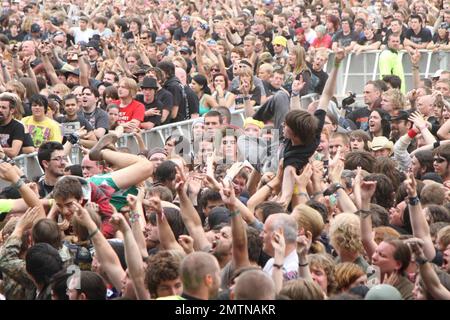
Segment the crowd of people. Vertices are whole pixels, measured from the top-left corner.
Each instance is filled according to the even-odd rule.
[[[446,0],[311,0],[123,0],[3,0],[0,21],[0,178],[9,185],[0,191],[0,300],[115,300],[119,299],[202,300],[329,300],[450,300],[450,67],[436,71],[431,78],[421,78],[420,61],[422,49],[438,52],[450,50],[450,1]],[[357,54],[379,49],[380,80],[367,81],[361,93],[365,106],[355,107],[355,97],[335,97],[338,73],[348,54]],[[144,130],[192,119],[189,135],[176,133],[166,137],[164,147],[145,144]],[[35,153],[44,175],[31,180],[13,160],[17,155]],[[138,155],[117,143],[124,133],[133,134],[139,146]],[[406,85],[402,54],[410,56],[413,77],[412,88]],[[242,128],[231,121],[231,112],[241,109],[246,116]],[[72,163],[69,156],[75,146],[84,152],[81,163]],[[300,98],[314,93],[320,97],[305,108]]]

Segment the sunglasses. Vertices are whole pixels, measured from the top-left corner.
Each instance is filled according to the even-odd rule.
[[[214,72],[218,72],[221,70],[217,68],[212,68],[211,71]]]
[[[442,163],[448,160],[444,159],[446,158],[441,158],[437,157],[433,159],[433,162]]]

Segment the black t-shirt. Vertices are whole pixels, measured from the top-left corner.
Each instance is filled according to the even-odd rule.
[[[41,198],[44,198],[53,191],[54,187],[46,184],[44,179],[45,175],[44,175],[42,176],[41,176],[37,184],[38,184],[39,188],[39,194]]]
[[[181,104],[179,107],[177,117],[173,122],[177,122],[185,120],[190,119],[192,114],[195,113],[199,113],[199,100],[197,96],[193,90],[187,85],[182,87],[182,97]]]
[[[383,39],[382,44],[387,45],[387,42],[389,35],[393,33],[391,29],[388,29],[388,30],[385,35]],[[403,44],[405,38],[405,34],[407,29],[403,27],[403,29],[400,35],[400,44],[404,45]]]
[[[183,94],[182,86],[180,81],[179,80],[179,79],[174,76],[166,81],[164,85],[164,88],[170,92],[172,94],[173,98],[173,106],[178,106],[178,110],[177,117],[172,121],[175,122],[185,119],[182,117],[183,111],[182,111],[186,106],[186,100]]]
[[[60,117],[56,119],[57,122],[62,124],[61,128],[62,130],[62,135],[65,136],[69,135],[75,132],[81,128],[82,127],[83,127],[89,132],[93,130],[93,128],[89,121],[87,121],[85,117],[79,114],[78,113],[77,118],[78,119],[73,120],[69,120],[65,117],[67,116]]]
[[[251,98],[249,99],[256,101],[255,105],[258,106],[260,105],[261,99],[261,90],[259,86],[255,86],[253,90],[250,91]],[[231,91],[231,92],[235,94],[235,104],[238,105],[243,105],[244,103],[244,99],[243,101],[244,96],[239,90],[235,89]]]
[[[18,42],[22,42],[23,41],[26,34],[21,32],[18,35],[14,36],[13,36],[9,33],[7,36],[9,40],[9,44],[13,44]]]
[[[311,79],[311,85],[315,93],[322,94],[325,84],[328,78],[328,74],[324,71],[323,70],[317,71],[313,69],[312,65],[308,62],[307,63],[308,67],[312,74]]]
[[[156,95],[154,99],[151,103],[149,103],[144,101],[144,96],[142,95],[136,95],[136,100],[140,102],[144,105],[146,112],[150,109],[157,108],[161,113],[163,109],[163,105],[161,101],[157,99]],[[161,115],[156,115],[152,116],[145,116],[143,122],[151,122],[153,123],[155,127],[161,124]]]
[[[171,111],[174,104],[173,97],[172,93],[167,90],[163,88],[161,88],[161,89],[157,91],[155,95],[155,99],[161,101],[162,105],[163,105],[162,109],[165,110]]]
[[[350,119],[352,122],[356,124],[357,128],[366,131],[368,131],[369,127],[368,122],[371,111],[366,107],[362,108],[359,108],[350,113],[346,118]]]
[[[83,111],[79,113],[79,117],[84,117],[90,124],[94,129],[100,128],[104,128],[107,132],[109,129],[109,118],[107,112],[97,107],[92,113],[87,113],[83,112]]]
[[[358,44],[361,45],[370,45],[374,43],[380,41],[381,43],[382,39],[381,35],[377,34],[374,34],[373,38],[370,40],[367,39],[364,35],[358,40]]]
[[[319,121],[317,131],[315,132],[315,136],[314,140],[311,144],[307,145],[301,144],[303,145],[293,146],[290,139],[286,139],[284,144],[283,157],[284,161],[283,162],[284,169],[288,166],[293,166],[297,170],[301,170],[308,162],[310,157],[313,155],[320,143],[320,138],[321,134],[324,124],[326,112],[321,109],[315,111],[314,115]]]
[[[174,31],[173,38],[175,40],[180,41],[184,41],[189,39],[192,38],[194,30],[191,26],[186,33],[184,32],[183,31],[181,27]]]
[[[447,45],[449,43],[448,36],[447,36],[443,39],[440,38],[438,32],[434,32],[436,33],[433,36],[433,40],[432,38],[433,43],[438,44],[443,44]]]
[[[352,41],[358,41],[359,37],[359,35],[353,31],[346,35],[345,36],[342,30],[338,32],[333,36],[332,42],[338,42],[338,44],[342,47],[346,47],[350,45]]]
[[[0,127],[0,141],[1,147],[5,148],[9,148],[12,147],[13,140],[19,140],[23,142],[25,138],[25,132],[23,124],[18,121],[14,119],[12,119],[7,125],[1,126]]]
[[[197,94],[189,87],[191,86],[186,85],[185,88],[185,90],[188,102],[189,113],[190,117],[192,114],[198,114],[199,112],[199,100]]]
[[[406,38],[410,40],[414,43],[417,44],[421,44],[426,43],[431,41],[432,39],[431,31],[426,28],[421,28],[421,29],[418,34],[415,34],[413,30],[409,28],[406,32],[405,37]]]

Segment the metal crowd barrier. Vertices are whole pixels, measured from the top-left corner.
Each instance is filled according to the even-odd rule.
[[[356,93],[362,93],[366,82],[370,80],[375,80],[380,78],[378,63],[381,50],[368,51],[359,55],[351,53],[347,56],[338,72],[337,85],[337,95],[342,96],[347,96],[350,91]],[[419,50],[421,57],[419,65],[420,76],[427,78],[432,76],[439,69],[450,70],[450,51],[443,51],[435,52],[427,50]],[[410,58],[407,52],[404,50],[400,52],[404,69],[406,86],[407,90],[411,90],[413,86],[412,71]],[[329,74],[333,65],[327,62],[326,69]],[[333,61],[334,54],[330,54],[328,61]]]
[[[143,131],[142,136],[144,143],[148,149],[156,147],[163,147],[167,138],[171,135],[175,134],[179,134],[190,140],[192,131],[191,128],[194,120],[185,120],[177,123],[159,126],[150,130]],[[13,159],[17,165],[23,169],[25,175],[32,181],[43,174],[43,170],[40,166],[36,152],[29,154],[23,154],[18,156]],[[134,134],[125,134],[118,140],[117,147],[125,147],[129,149],[130,153],[137,154],[139,151],[139,147],[138,142]],[[231,112],[231,124],[237,126],[242,127],[245,119],[244,109]],[[83,155],[79,147],[74,145],[69,156],[72,164],[80,164],[82,160]],[[320,96],[316,94],[312,94],[301,97],[301,104],[303,108],[307,108],[308,105]],[[5,187],[4,181],[0,181],[0,187]]]
[[[380,79],[378,64],[381,50],[376,51],[369,51],[358,55],[350,53],[345,60],[338,74],[336,96],[343,97],[347,96],[349,91],[359,94],[363,92],[366,81]],[[160,126],[143,132],[142,136],[145,144],[148,149],[155,147],[162,147],[167,137],[175,133],[178,133],[191,140],[191,127],[194,120],[187,120],[177,123]],[[450,70],[450,51],[433,52],[426,50],[419,50],[421,57],[419,68],[420,76],[425,78],[430,77],[439,69]],[[38,162],[37,153],[25,154],[14,158],[15,163],[23,168],[25,174],[31,179],[38,177],[44,173]],[[118,140],[118,147],[128,147],[131,153],[138,153],[139,148],[136,138],[133,134],[126,134]],[[406,51],[401,51],[405,75],[406,87],[409,91],[413,86],[412,79],[411,64],[409,56]],[[243,110],[232,112],[231,120],[231,124],[242,127],[245,118]],[[72,163],[77,164],[81,163],[82,154],[79,148],[74,146],[70,156]],[[319,97],[315,93],[301,98],[301,104],[304,109],[311,103]],[[324,69],[329,73],[334,64],[328,62]],[[333,61],[333,53],[331,53],[328,61]]]

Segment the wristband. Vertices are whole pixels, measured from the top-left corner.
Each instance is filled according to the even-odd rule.
[[[415,259],[415,260],[417,264],[421,266],[429,262],[428,259],[424,258],[419,258],[421,257]]]
[[[416,195],[415,197],[409,198],[409,204],[412,206],[418,205],[420,201],[418,197]]]
[[[237,211],[230,212],[230,217],[234,217],[240,214],[240,211],[239,210],[235,210]]]
[[[88,240],[92,239],[96,234],[100,231],[99,228],[96,228],[96,230],[92,232],[92,233],[88,235]]]
[[[140,217],[139,213],[135,211],[131,211],[129,219],[130,221],[130,223],[134,223],[138,221],[139,221],[139,217]]]
[[[334,67],[338,68],[339,67],[341,63],[339,61],[338,63],[334,62]]]
[[[21,178],[19,178],[16,182],[11,184],[11,187],[18,190],[19,189],[25,184],[24,180]]]
[[[299,267],[305,267],[309,265],[309,263],[307,262],[304,264],[300,264],[299,262]]]
[[[433,145],[434,148],[438,148],[440,145],[440,141],[438,141],[440,140],[436,141]]]
[[[301,196],[303,196],[308,199],[309,199],[309,195],[307,193],[303,192],[300,192],[296,195]]]
[[[415,130],[411,129],[408,131],[408,135],[411,139],[415,139],[413,138],[418,134]]]
[[[369,210],[365,210],[361,209],[356,212],[359,213],[360,217],[364,219],[365,218],[371,215],[371,211]]]
[[[279,264],[275,264],[274,262],[273,267],[275,268],[282,269],[283,266]]]
[[[267,183],[267,184],[264,185],[266,186],[272,191],[273,191],[273,187],[271,186]]]

